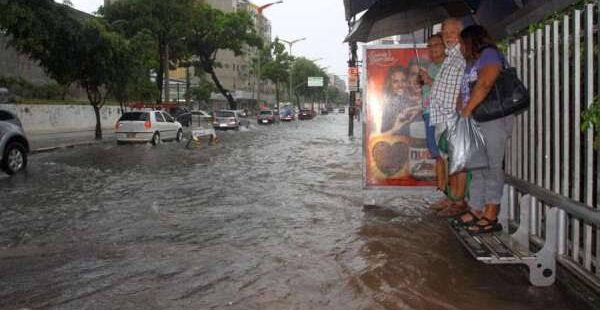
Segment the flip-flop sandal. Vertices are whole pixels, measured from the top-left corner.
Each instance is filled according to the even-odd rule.
[[[464,227],[471,226],[477,223],[480,219],[477,215],[470,210],[468,210],[455,219],[451,220],[451,224],[456,227]],[[472,217],[468,220],[463,220],[461,216],[468,214]]]
[[[498,219],[492,220],[489,219],[483,216],[480,220],[471,225],[467,228],[468,232],[472,234],[480,234],[497,232],[502,230],[502,226],[499,222],[498,224]],[[484,224],[480,224],[481,220],[487,222]]]

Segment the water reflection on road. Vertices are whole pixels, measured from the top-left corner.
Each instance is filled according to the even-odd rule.
[[[555,287],[540,289],[530,287],[520,268],[485,266],[474,261],[460,246],[445,226],[426,211],[422,195],[408,195],[391,207],[363,207],[361,189],[361,140],[347,140],[347,115],[328,115],[309,121],[260,127],[253,125],[249,131],[221,133],[221,144],[188,150],[182,144],[167,143],[154,147],[147,145],[97,145],[32,156],[28,173],[14,178],[0,177],[0,309],[40,308],[47,309],[484,309],[570,309],[565,296]]]

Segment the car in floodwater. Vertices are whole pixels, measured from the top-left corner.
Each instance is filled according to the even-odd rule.
[[[345,108],[339,108],[338,112],[342,114],[346,113],[345,112]]]
[[[213,128],[221,130],[226,130],[231,129],[238,130],[243,127],[249,128],[249,120],[243,116],[241,111],[237,110],[221,110],[215,112],[213,122]]]
[[[257,116],[257,123],[260,124],[274,124],[279,122],[280,118],[278,113],[272,110],[261,110]]]
[[[280,113],[280,120],[283,121],[292,121],[295,119],[295,115],[293,110],[291,109],[282,109]]]
[[[7,174],[12,175],[24,170],[27,166],[28,154],[30,150],[30,146],[21,122],[15,114],[4,110],[0,110],[0,168]]]
[[[298,119],[301,120],[309,120],[314,118],[316,113],[312,110],[308,109],[301,109],[298,115]]]
[[[120,144],[128,142],[149,142],[155,145],[159,144],[161,141],[172,140],[179,142],[183,140],[183,132],[182,125],[166,112],[160,111],[134,111],[132,112],[126,112],[120,117],[115,126],[116,130],[117,142]]]

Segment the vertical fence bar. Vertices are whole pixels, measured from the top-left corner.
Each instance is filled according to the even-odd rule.
[[[513,127],[511,142],[511,156],[510,169],[512,177],[517,175],[517,164],[518,160],[517,149],[518,140],[517,129],[516,123]],[[511,43],[511,66],[517,66],[517,71],[518,69],[516,58],[518,59],[517,47],[515,43]]]
[[[551,79],[551,62],[552,64],[551,52],[552,48],[551,43],[551,25],[545,25],[544,50],[544,78],[545,76],[544,87],[545,93],[543,105],[545,114],[544,119],[544,134],[545,138],[544,153],[544,187],[549,190],[551,190],[551,136],[552,130],[551,123],[552,125],[551,116],[552,107],[551,105],[552,101],[551,92],[552,88]]]
[[[543,186],[542,174],[543,172],[543,105],[543,83],[544,79],[543,74],[543,30],[539,28],[536,32],[535,48],[536,62],[536,75],[534,83],[536,86],[536,108],[535,121],[533,124],[535,127],[536,140],[535,147],[535,164],[536,184],[541,187]],[[535,213],[537,213],[536,234],[541,237],[542,235],[542,227],[541,222],[543,217],[542,213],[543,209],[540,202],[537,202],[534,206]]]
[[[560,130],[560,60],[560,46],[559,42],[560,36],[559,30],[560,22],[556,19],[553,24],[553,89],[554,93],[553,122],[554,122],[553,133],[554,138],[553,141],[554,146],[553,159],[553,188],[555,193],[560,194],[560,175],[561,171],[560,162],[561,139]],[[558,242],[558,254],[563,256],[566,252],[566,219],[567,219],[565,210],[559,210],[559,222],[558,233],[559,237]]]
[[[517,116],[516,126],[517,128],[517,176],[521,179],[523,179],[523,164],[524,160],[523,147],[523,132],[522,128],[523,118],[523,113]],[[520,79],[524,81],[523,76],[522,56],[523,52],[522,47],[522,39],[518,39],[516,43],[517,45],[517,71]]]
[[[586,57],[585,62],[585,102],[586,110],[590,108],[593,102],[594,90],[594,66],[593,35],[593,5],[587,4],[585,7],[585,53]],[[585,176],[586,180],[585,195],[585,204],[591,207],[593,203],[593,133],[591,128],[587,128],[585,135]],[[591,270],[592,258],[592,226],[584,223],[584,266],[586,270]]]
[[[562,151],[562,166],[561,179],[562,181],[561,192],[564,197],[569,197],[570,180],[569,179],[570,148],[569,129],[569,110],[570,100],[569,96],[570,92],[570,68],[569,59],[570,61],[569,52],[570,47],[569,40],[569,28],[570,20],[569,16],[565,14],[563,18],[563,76],[562,87],[563,85],[562,111],[563,121],[562,128],[563,130],[561,139],[563,142]],[[565,217],[565,238],[567,238],[565,245],[565,250],[567,250],[568,243],[566,215]],[[564,253],[567,254],[568,250]]]
[[[522,156],[523,164],[522,179],[528,181],[529,181],[529,164],[529,137],[528,133],[529,131],[528,124],[529,116],[532,112],[531,110],[527,110],[522,117],[522,134],[523,138],[522,149],[523,153]],[[528,36],[524,36],[522,40],[523,49],[523,53],[522,57],[523,61],[522,68],[523,66],[523,80],[526,86],[526,87],[530,88],[528,69],[528,60],[529,55]]]
[[[600,226],[597,226],[596,231],[596,258],[595,262],[596,270],[596,275],[600,276]],[[596,205],[596,209],[600,210],[600,173],[597,174],[596,185],[597,198]],[[598,25],[600,25],[600,5],[597,5],[597,15]],[[597,88],[598,92],[600,92],[600,70],[597,70],[598,75],[597,80],[598,85]],[[597,152],[597,162],[600,166],[600,152]],[[600,31],[598,31],[597,44],[600,44]],[[600,52],[598,54],[597,64],[600,64]]]
[[[573,115],[573,165],[572,190],[572,199],[580,202],[580,161],[581,157],[580,150],[581,146],[580,135],[580,123],[581,101],[581,14],[581,10],[574,10],[573,49],[574,68],[573,81],[573,95],[574,100]],[[578,219],[573,218],[572,223],[573,249],[572,258],[575,262],[579,262],[580,254],[580,223]]]
[[[544,68],[543,72],[544,80],[543,84],[544,86],[544,94],[542,104],[544,114],[543,119],[540,123],[543,131],[539,134],[544,136],[543,157],[543,170],[541,183],[543,183],[544,188],[551,190],[551,171],[550,173],[551,165],[551,159],[550,138],[552,130],[551,123],[551,112],[552,108],[551,101],[551,46],[550,42],[551,38],[551,28],[550,24],[546,24],[544,28],[544,54],[543,58],[544,62]],[[545,213],[548,209],[548,205],[544,204],[544,207],[539,209]],[[544,236],[546,236],[545,225],[540,223],[540,228],[544,226]],[[542,213],[539,218],[545,218]]]
[[[511,150],[510,173],[513,177],[518,175],[518,169],[517,164],[519,160],[518,155],[518,126],[515,120],[513,127],[511,141],[510,140]],[[520,63],[519,56],[520,55],[517,44],[514,42],[510,44],[511,57],[510,60],[511,61],[510,66],[516,66],[517,71],[521,69],[517,65]],[[515,215],[515,190],[511,185],[509,188],[509,219],[514,221]]]
[[[537,107],[536,66],[536,34],[531,32],[529,40],[529,47],[528,56],[530,57],[529,62],[529,79],[530,97],[532,103],[530,107],[528,132],[529,134],[529,143],[527,147],[529,155],[529,169],[528,180],[532,183],[536,183],[536,140],[536,123]],[[531,211],[531,218],[530,233],[537,236],[538,228],[538,218],[537,210],[538,202],[536,198],[532,196]]]

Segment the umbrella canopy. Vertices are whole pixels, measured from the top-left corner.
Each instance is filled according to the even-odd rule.
[[[410,33],[420,29],[428,27],[440,22],[449,17],[463,18],[468,23],[476,22],[485,27],[494,38],[501,39],[511,34],[519,31],[551,14],[577,2],[579,0],[344,0],[347,14],[355,14],[364,10],[369,9],[354,25],[345,41],[366,42],[394,35]],[[348,20],[355,15],[347,15]]]
[[[398,1],[395,3],[386,3],[380,2],[369,9],[354,25],[346,41],[366,42],[394,35],[410,33],[430,26],[443,20],[449,17],[461,17],[472,13],[472,8],[466,5],[464,1],[455,1],[444,3],[441,1],[430,1],[422,0],[425,6],[407,5],[407,2],[413,1]]]

